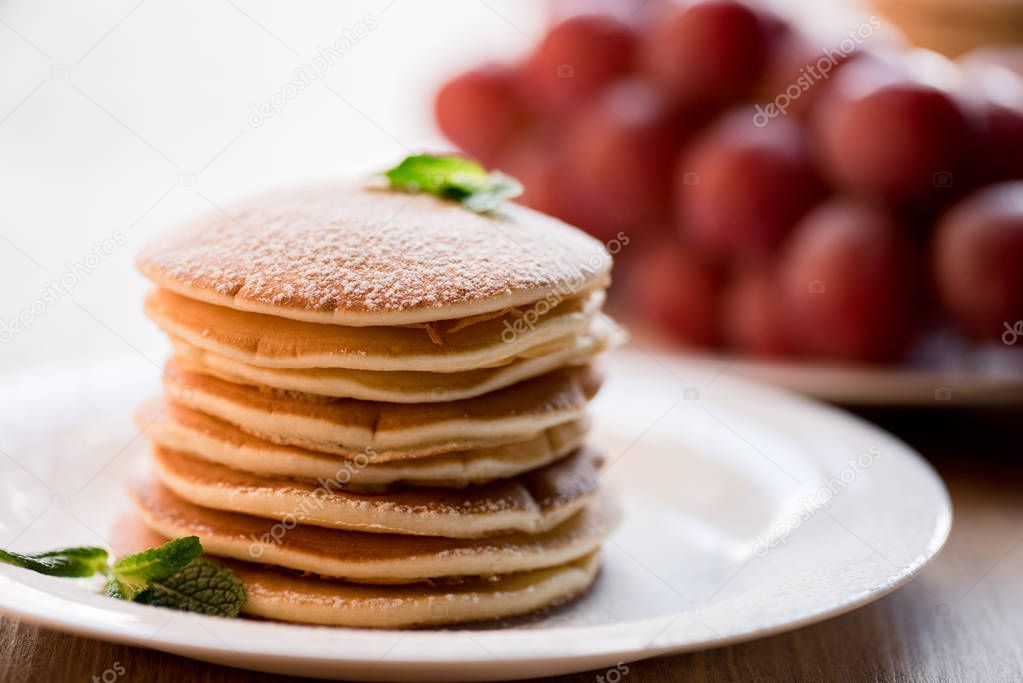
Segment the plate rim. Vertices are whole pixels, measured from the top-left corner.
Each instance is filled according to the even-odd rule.
[[[762,358],[705,351],[657,349],[668,364],[683,365],[692,364],[709,368],[717,367],[722,372],[755,384],[768,386],[797,396],[846,407],[861,408],[877,407],[953,409],[971,407],[1000,407],[1011,409],[1023,406],[1023,375],[1005,378],[964,372],[960,369],[931,369],[901,365],[890,365],[791,358]],[[837,379],[849,382],[844,389],[820,389],[821,385]],[[941,387],[951,390],[949,399],[937,399],[933,392]],[[864,389],[871,379],[875,384],[874,390]],[[926,396],[923,392],[924,384],[931,390]],[[877,390],[878,381],[884,383],[884,389]]]

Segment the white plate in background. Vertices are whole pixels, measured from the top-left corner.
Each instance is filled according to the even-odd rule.
[[[721,357],[680,355],[674,362],[690,367],[698,366],[711,375],[720,371],[841,405],[864,407],[910,407],[937,408],[969,406],[976,407],[1023,407],[1023,373],[1016,364],[1000,372],[998,367],[933,369],[902,366],[861,365],[804,361],[736,360]]]

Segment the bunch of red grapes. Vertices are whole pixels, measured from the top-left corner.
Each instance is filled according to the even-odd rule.
[[[447,82],[436,95],[436,118],[443,133],[467,153],[522,180],[526,190],[522,202],[623,246],[616,257],[620,309],[685,345],[730,348],[736,353],[883,362],[903,361],[924,336],[941,334],[1006,343],[1006,330],[1019,329],[1023,322],[1023,180],[1023,132],[1023,82],[1019,73],[991,60],[969,59],[954,63],[922,50],[873,46],[870,35],[882,27],[873,19],[828,41],[763,8],[731,0],[707,0],[683,6],[666,4],[629,21],[602,14],[576,14],[553,25],[531,54],[516,64],[491,64],[464,73]]]

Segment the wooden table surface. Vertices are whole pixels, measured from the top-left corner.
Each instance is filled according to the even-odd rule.
[[[948,485],[956,509],[951,538],[941,555],[911,583],[877,602],[836,619],[771,638],[720,649],[629,664],[624,681],[736,680],[749,681],[770,679],[843,680],[1009,681],[1023,679],[1023,465],[1019,457],[1023,444],[1023,413],[962,413],[902,411],[864,414],[913,444],[936,466]],[[197,662],[168,654],[69,636],[5,618],[0,619],[0,681],[103,681],[265,681],[286,679]],[[603,672],[597,671],[548,680],[594,682]]]

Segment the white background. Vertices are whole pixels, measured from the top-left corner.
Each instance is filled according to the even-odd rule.
[[[0,322],[20,316],[30,321],[31,331],[0,336],[0,371],[40,362],[87,362],[87,356],[140,352],[160,363],[162,340],[140,309],[146,283],[131,267],[134,255],[149,238],[177,222],[255,190],[284,183],[379,170],[413,149],[447,147],[432,125],[431,95],[446,76],[488,58],[513,57],[527,50],[546,24],[544,3],[494,0],[411,0],[268,2],[261,0],[142,0],[91,2],[20,0],[0,3],[0,274]],[[283,112],[256,128],[250,125],[251,104],[267,101],[317,55],[317,49],[353,32],[361,24],[376,24],[315,82],[284,105]],[[128,240],[94,270],[76,279],[70,294],[41,305],[47,281],[60,278],[69,263],[80,263],[96,244],[118,232]]]

